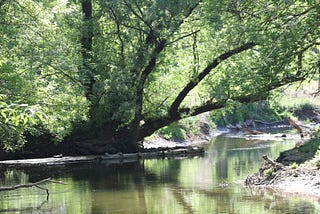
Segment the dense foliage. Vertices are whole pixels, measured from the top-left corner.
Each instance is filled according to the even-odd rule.
[[[40,132],[48,132],[59,140],[69,135],[76,124],[95,130],[95,136],[104,139],[108,143],[119,145],[119,149],[132,150],[136,148],[136,143],[157,130],[178,120],[205,112],[225,107],[231,102],[249,102],[266,99],[270,91],[288,83],[315,77],[319,69],[319,16],[320,6],[316,0],[302,1],[283,0],[277,1],[264,1],[174,0],[135,0],[107,1],[89,0],[73,1],[69,0],[41,1],[22,0],[16,1],[7,0],[0,3],[1,10],[0,17],[1,48],[0,53],[0,89],[1,113],[0,122],[6,125],[0,130],[2,146],[6,147],[22,140],[25,132],[32,133],[32,128]]]

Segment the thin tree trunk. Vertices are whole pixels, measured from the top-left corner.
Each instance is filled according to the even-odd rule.
[[[93,37],[92,16],[92,1],[90,0],[82,0],[81,3],[82,10],[83,16],[83,26],[81,40],[81,45],[82,49],[81,51],[83,64],[82,62],[82,68],[84,79],[84,85],[86,88],[86,96],[88,100],[92,100],[93,90],[93,86],[95,82],[94,77],[94,73],[91,66],[90,66],[92,59],[92,54],[91,56],[92,48]]]

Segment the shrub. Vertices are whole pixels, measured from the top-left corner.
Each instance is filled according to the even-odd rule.
[[[173,123],[169,125],[160,129],[159,132],[159,134],[163,136],[165,139],[170,140],[184,140],[186,137],[186,131],[177,124],[179,123]]]

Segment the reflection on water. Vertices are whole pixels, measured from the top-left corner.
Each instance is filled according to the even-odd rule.
[[[64,181],[67,185],[52,183],[43,186],[49,189],[50,193],[49,200],[46,200],[46,192],[35,187],[5,192],[0,192],[0,213],[7,213],[280,213],[320,213],[320,203],[318,199],[294,196],[286,196],[275,191],[250,190],[242,187],[239,181],[245,178],[247,174],[255,172],[259,168],[261,156],[267,154],[275,158],[279,155],[279,152],[293,147],[295,142],[250,141],[243,139],[220,136],[212,140],[207,149],[204,157],[177,160],[171,159],[159,160],[161,159],[145,160],[134,163],[108,166],[98,163],[75,165],[12,169],[2,169],[0,176],[0,185],[5,186],[37,181],[48,177]]]

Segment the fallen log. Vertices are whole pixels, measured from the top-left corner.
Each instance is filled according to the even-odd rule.
[[[160,158],[171,157],[179,157],[183,156],[183,157],[199,155],[204,153],[204,148],[200,147],[175,147],[171,148],[162,148],[147,150],[137,153],[119,153],[113,154],[105,153],[105,155],[101,156],[101,158],[104,162],[108,161],[113,162],[117,162],[121,163],[137,161],[140,159]]]
[[[0,161],[0,167],[2,166],[6,167],[7,166],[29,166],[38,165],[36,166],[45,165],[63,165],[68,164],[83,163],[92,162],[100,160],[100,156],[64,156],[57,158],[58,157],[44,158],[28,159],[14,160],[10,160]]]
[[[161,151],[157,151],[153,152],[139,152],[138,154],[141,159],[149,159],[154,158],[161,157],[163,156],[163,152]]]

